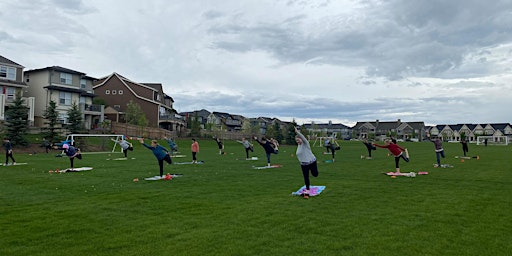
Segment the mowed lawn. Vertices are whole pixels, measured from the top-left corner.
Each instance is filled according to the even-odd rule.
[[[290,194],[304,184],[295,154],[296,146],[281,146],[279,155],[272,155],[272,163],[283,164],[282,168],[256,170],[251,166],[264,166],[266,162],[262,147],[256,144],[253,155],[260,158],[256,161],[246,161],[242,144],[225,140],[227,155],[219,155],[216,143],[212,140],[200,140],[199,165],[165,165],[165,172],[184,174],[170,181],[146,181],[142,179],[158,174],[157,162],[151,152],[134,141],[135,150],[129,153],[129,160],[111,160],[123,154],[84,154],[83,160],[76,160],[75,166],[91,166],[93,170],[84,172],[57,174],[48,171],[69,167],[69,160],[65,157],[55,157],[56,152],[32,154],[14,153],[16,160],[27,165],[0,167],[0,255],[309,255],[512,255],[512,146],[477,146],[470,143],[470,154],[481,158],[462,161],[453,157],[463,154],[459,143],[444,143],[446,158],[441,162],[451,164],[454,168],[434,168],[435,159],[434,146],[429,142],[405,142],[399,144],[409,149],[411,159],[409,163],[401,162],[402,171],[427,171],[428,175],[392,178],[381,173],[394,170],[394,159],[387,156],[387,149],[376,149],[373,160],[362,160],[360,156],[366,154],[364,144],[356,141],[342,141],[334,163],[324,163],[331,156],[323,154],[324,147],[312,147],[318,159],[320,176],[312,179],[312,185],[326,185],[323,194],[307,200]],[[190,140],[179,140],[180,151],[186,158],[174,158],[175,163],[191,161]]]

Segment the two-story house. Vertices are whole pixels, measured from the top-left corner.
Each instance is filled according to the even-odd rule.
[[[94,96],[92,87],[95,78],[87,76],[85,73],[58,66],[52,66],[43,68],[30,70],[26,71],[24,75],[25,81],[28,86],[26,95],[36,98],[35,109],[35,120],[34,122],[36,127],[45,127],[45,120],[44,115],[51,101],[56,102],[56,110],[58,113],[58,120],[60,124],[68,124],[68,113],[73,104],[77,104],[82,115],[83,124],[85,129],[93,129],[97,127],[99,123],[103,121],[104,115],[104,105],[92,105]]]
[[[395,137],[396,139],[405,140],[413,139],[415,140],[422,141],[425,137],[426,128],[425,127],[424,122],[403,122],[399,119],[395,121],[384,122],[377,120],[373,122],[357,122],[355,126],[352,129],[353,137],[355,138],[362,139],[366,138],[373,139],[382,139],[386,137]]]
[[[212,126],[212,128],[215,128],[219,130],[234,131],[240,131],[242,126],[243,120],[239,118],[241,116],[230,115],[232,114],[221,112],[216,112],[214,111],[209,115],[206,122]]]
[[[179,115],[182,116],[186,123],[187,122],[194,121],[194,118],[198,117],[196,118],[199,120],[197,120],[199,124],[201,129],[205,129],[207,127],[208,119],[208,118],[210,115],[212,113],[205,109],[200,109],[202,110],[197,110],[190,112],[180,112]]]
[[[351,128],[347,126],[340,123],[341,124],[334,124],[330,121],[327,123],[322,123],[318,124],[316,123],[304,124],[304,126],[308,131],[318,135],[320,136],[324,135],[328,137],[334,137],[340,139],[350,139],[351,135]]]
[[[93,87],[95,94],[109,105],[109,113],[113,115],[108,117],[111,121],[124,122],[127,106],[130,101],[140,106],[147,119],[149,127],[162,128],[170,130],[179,130],[185,126],[184,121],[176,115],[176,111],[172,107],[173,102],[172,98],[163,92],[162,84],[158,83],[141,83],[132,81],[117,73],[113,73],[105,77],[99,79],[95,82]]]
[[[24,66],[21,65],[2,56],[0,56],[0,86],[1,90],[0,99],[0,119],[1,121],[5,120],[5,112],[8,110],[9,106],[13,101],[18,93],[22,98],[24,102],[27,106],[29,110],[28,117],[29,125],[33,127],[34,121],[34,111],[35,97],[24,97],[24,90],[26,90],[28,86],[23,80],[24,72]]]
[[[445,124],[433,126],[428,128],[427,131],[430,135],[435,137],[438,136],[442,138],[447,141],[459,141],[463,137],[471,142],[476,142],[478,136],[506,136],[512,139],[512,126],[508,123],[491,123],[489,124]]]

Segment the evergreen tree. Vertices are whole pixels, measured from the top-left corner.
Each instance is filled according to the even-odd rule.
[[[43,116],[46,120],[45,124],[47,125],[44,129],[44,133],[43,133],[45,137],[50,143],[54,142],[56,137],[58,136],[56,131],[58,128],[56,127],[58,123],[58,113],[56,110],[56,102],[52,100],[51,100],[44,113]]]
[[[273,125],[268,125],[265,132],[265,136],[268,140],[270,138],[274,138],[276,137],[277,131],[275,130],[275,126]]]
[[[29,126],[28,121],[28,113],[29,109],[24,103],[24,101],[21,96],[20,92],[17,92],[15,98],[13,102],[9,107],[5,114],[6,118],[6,123],[7,131],[6,135],[11,141],[15,145],[20,145],[24,146],[29,145],[27,141],[24,137]]]
[[[273,126],[274,126],[274,129],[275,133],[274,137],[279,143],[283,143],[282,142],[284,138],[283,134],[281,130],[281,127],[279,123],[275,122]]]
[[[73,103],[71,107],[67,112],[68,118],[68,123],[67,128],[70,132],[71,133],[78,133],[83,129],[82,118],[82,114],[79,109],[78,105],[74,102]]]
[[[297,124],[294,119],[293,120],[289,126],[288,124],[287,130],[287,134],[285,138],[286,143],[291,145],[296,143],[295,138],[296,134],[295,131],[295,127],[297,127]]]
[[[195,137],[199,137],[201,135],[200,130],[201,129],[199,121],[198,113],[196,112],[194,115],[193,119],[191,121],[191,136]]]

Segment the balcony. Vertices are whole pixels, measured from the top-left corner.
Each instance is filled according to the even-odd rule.
[[[103,112],[104,114],[104,105],[89,104],[81,103],[80,102],[79,107],[80,111],[85,114],[94,115],[101,115]]]

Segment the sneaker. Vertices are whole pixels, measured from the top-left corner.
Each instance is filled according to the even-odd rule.
[[[13,165],[16,165],[16,162],[13,162]]]

